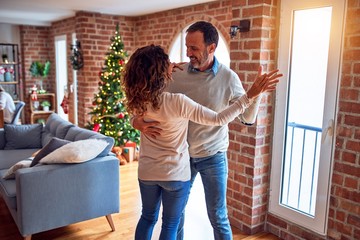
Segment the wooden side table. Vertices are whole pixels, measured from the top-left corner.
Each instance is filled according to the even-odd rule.
[[[4,128],[4,118],[3,111],[4,110],[0,109],[0,128]]]

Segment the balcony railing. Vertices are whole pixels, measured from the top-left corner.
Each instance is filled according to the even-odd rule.
[[[285,160],[283,164],[282,189],[281,203],[289,207],[310,215],[314,216],[315,207],[314,204],[316,198],[317,180],[319,164],[319,156],[321,141],[321,128],[299,124],[290,121],[287,126]]]

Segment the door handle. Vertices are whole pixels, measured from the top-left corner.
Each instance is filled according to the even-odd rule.
[[[332,137],[334,133],[334,120],[332,119],[330,119],[328,123],[328,125],[324,130],[323,128],[322,135],[322,145],[325,141],[327,136]]]

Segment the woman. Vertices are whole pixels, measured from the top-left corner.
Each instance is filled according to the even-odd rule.
[[[138,174],[142,203],[142,214],[137,226],[135,236],[135,240],[150,240],[158,215],[161,202],[163,207],[162,229],[160,235],[160,240],[171,240],[176,239],[176,234],[181,214],[185,206],[190,186],[190,166],[187,140],[187,128],[189,120],[203,125],[223,125],[228,123],[245,110],[257,96],[263,92],[274,90],[278,81],[275,75],[276,71],[259,76],[248,92],[223,111],[218,113],[198,104],[184,95],[169,93],[164,91],[167,85],[171,80],[171,73],[177,65],[171,64],[167,55],[161,47],[150,45],[139,49],[132,55],[126,66],[124,81],[125,92],[127,99],[127,109],[130,114],[143,116],[146,121],[156,121],[161,123],[157,126],[161,129],[161,135],[154,138],[141,134]]]

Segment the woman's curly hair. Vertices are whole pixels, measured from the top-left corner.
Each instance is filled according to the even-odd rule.
[[[160,104],[160,96],[171,79],[171,75],[167,72],[170,64],[168,55],[165,52],[160,46],[150,45],[136,50],[131,56],[125,67],[124,84],[124,89],[127,99],[126,101],[127,111],[132,114],[141,115],[147,111],[147,104],[150,104],[155,110],[159,109]]]

